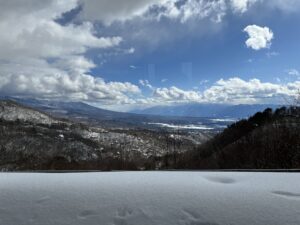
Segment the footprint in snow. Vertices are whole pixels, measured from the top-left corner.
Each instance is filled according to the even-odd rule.
[[[296,193],[284,191],[273,191],[272,194],[274,194],[278,196],[283,197],[295,199],[300,200],[300,193]]]
[[[211,177],[206,177],[207,180],[218,183],[225,184],[231,184],[236,183],[236,180],[233,179],[228,177],[215,177],[209,176]]]
[[[124,208],[120,208],[116,211],[116,215],[114,219],[114,225],[125,225],[129,224],[127,222],[128,218],[132,215],[133,212],[132,209],[126,208],[128,207],[122,207]]]
[[[95,211],[91,210],[85,210],[81,212],[80,213],[78,216],[79,219],[86,219],[87,217],[94,216],[97,214]]]
[[[51,199],[50,198],[49,196],[45,196],[41,198],[36,201],[36,203],[41,204]]]
[[[182,211],[184,215],[182,221],[184,225],[219,225],[216,223],[211,222],[203,221],[198,214],[190,210],[184,209]]]

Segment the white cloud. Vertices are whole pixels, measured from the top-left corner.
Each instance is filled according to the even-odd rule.
[[[243,13],[247,11],[251,5],[252,5],[258,1],[259,0],[230,0],[231,5],[234,11],[236,12]]]
[[[286,84],[282,84],[266,82],[262,82],[258,79],[251,79],[247,81],[237,77],[233,77],[226,80],[222,79],[219,80],[211,86],[207,88],[202,92],[193,90],[183,90],[174,86],[169,88],[158,88],[154,90],[152,98],[147,99],[146,104],[152,103],[161,104],[189,102],[210,103],[244,104],[261,103],[281,103],[284,97],[295,96],[300,86],[300,81],[292,82]]]
[[[81,13],[81,18],[88,20],[98,20],[104,22],[107,26],[115,21],[124,21],[129,20],[137,16],[142,16],[152,5],[159,4],[166,1],[160,0],[124,0],[120,1],[108,0],[80,0],[80,2],[83,6],[83,9]]]
[[[296,69],[291,69],[287,70],[287,72],[289,75],[296,76],[300,76],[300,72]]]
[[[273,1],[267,0],[259,0],[265,4],[266,8],[279,10],[284,12],[289,13],[298,12],[298,11],[300,8],[300,1],[298,0],[271,0]]]
[[[134,70],[137,69],[137,66],[133,65],[130,65],[129,68]]]
[[[270,58],[273,57],[281,55],[280,54],[280,53],[273,51],[272,52],[268,52],[267,51],[266,56]]]
[[[200,85],[204,85],[208,83],[209,81],[210,80],[204,79],[199,82]]]
[[[90,70],[96,66],[93,62],[84,55],[90,49],[102,49],[113,48],[119,45],[123,38],[117,36],[113,37],[100,37],[95,35],[95,31],[92,23],[88,22],[84,22],[77,24],[73,24],[61,25],[55,21],[64,13],[69,11],[77,6],[77,0],[62,1],[56,0],[43,1],[33,0],[23,1],[11,0],[1,2],[0,15],[0,30],[1,34],[0,39],[0,93],[10,95],[29,96],[43,98],[50,98],[71,99],[93,101],[100,101],[107,104],[120,102],[124,103],[128,102],[132,102],[130,96],[141,93],[139,88],[135,85],[129,83],[111,82],[106,82],[102,79],[89,75]],[[127,49],[125,54],[133,54],[134,48]]]
[[[141,85],[150,89],[153,90],[154,88],[150,83],[148,80],[139,80],[140,85]]]
[[[200,19],[209,18],[213,21],[217,22],[221,22],[222,18],[225,16],[227,8],[225,0],[214,0],[210,1],[204,0],[187,0],[185,3],[178,6],[178,1],[166,1],[161,7],[161,11],[159,15],[159,18],[163,16],[173,19],[179,19],[183,23],[191,19]]]
[[[288,96],[293,95],[295,90],[289,88],[285,85],[276,84],[268,82],[262,82],[258,79],[253,79],[246,81],[238,77],[234,77],[227,80],[222,79],[218,81],[212,86],[203,92],[203,100],[210,102],[220,102],[232,104],[249,103],[261,103],[273,101],[277,98],[281,96]]]
[[[78,74],[74,73],[71,75],[66,71],[50,67],[41,60],[41,65],[37,66],[37,63],[30,67],[22,65],[2,65],[3,76],[0,76],[0,89],[2,94],[9,95],[29,97],[50,98],[69,100],[102,101],[105,104],[125,103],[131,100],[127,95],[134,94],[139,94],[140,92],[139,88],[135,85],[129,83],[111,82],[106,82],[100,78],[96,78],[90,75],[84,74]],[[19,70],[20,72],[13,72],[10,67],[15,66],[16,71]]]
[[[202,19],[207,17],[214,21],[219,22],[226,13],[226,0],[188,0],[184,1],[178,0],[146,0],[142,1],[138,0],[115,1],[107,0],[81,0],[83,7],[81,14],[82,18],[92,20],[98,20],[103,22],[104,24],[109,25],[116,21],[123,21],[130,20],[137,17],[143,17],[143,19],[156,19],[158,20],[163,17],[171,19],[177,19],[183,23],[192,18]]]
[[[274,9],[286,12],[290,12],[297,11],[300,7],[299,0],[218,0],[142,0],[144,1],[136,0],[124,0],[120,1],[104,0],[79,0],[83,7],[80,15],[82,19],[102,21],[105,25],[110,25],[117,20],[122,22],[136,18],[143,19],[154,19],[158,20],[163,17],[178,20],[184,23],[191,19],[198,19],[209,18],[216,22],[220,22],[230,9],[235,13],[241,14],[249,10],[253,5],[258,4],[264,9]]]
[[[289,95],[294,92],[290,91],[299,84],[295,82],[283,85],[268,83],[263,83],[257,80],[244,81],[238,78],[234,78],[227,80],[221,80],[203,92],[180,89],[176,87],[166,88],[155,88],[147,81],[141,81],[140,84],[154,90],[153,98],[133,100],[140,96],[141,92],[138,86],[127,82],[106,82],[102,78],[90,75],[90,70],[96,67],[95,63],[86,55],[90,49],[108,49],[103,54],[104,58],[109,55],[113,56],[121,54],[135,54],[135,47],[123,48],[118,45],[124,40],[121,36],[103,37],[96,32],[92,22],[97,19],[108,25],[116,21],[125,21],[138,18],[143,26],[143,20],[157,21],[163,18],[184,23],[194,19],[199,20],[205,19],[216,22],[220,22],[229,10],[233,9],[235,13],[244,13],[257,1],[253,0],[188,0],[184,1],[174,0],[147,0],[143,1],[137,0],[116,1],[106,0],[80,0],[83,8],[75,23],[70,22],[65,25],[60,24],[56,21],[65,13],[77,7],[79,2],[75,0],[62,1],[58,0],[41,1],[37,0],[10,0],[1,2],[0,15],[0,94],[27,96],[46,98],[52,98],[93,101],[98,101],[104,104],[133,104],[137,102],[182,101],[229,101],[238,102],[257,101],[261,99],[259,93],[263,97],[270,97],[282,94]],[[249,34],[249,38],[246,42],[247,46],[257,50],[269,47],[274,36],[272,31],[267,27],[262,27],[251,25],[244,29]],[[299,1],[290,0],[291,6],[285,1],[273,0],[274,6],[266,1],[258,0],[270,8],[274,8],[286,11],[292,11],[296,7],[300,7]],[[154,37],[148,33],[142,38],[157,39],[161,37]],[[161,30],[169,41],[168,31]],[[236,84],[244,85],[244,89],[239,88]],[[86,23],[86,19],[93,21]],[[134,35],[141,35],[141,32]]]
[[[127,52],[129,54],[133,54],[135,52],[135,48],[131,47],[133,48],[128,49]]]
[[[158,88],[154,90],[153,97],[157,99],[160,103],[161,101],[166,102],[180,102],[185,101],[183,102],[195,101],[199,101],[201,100],[201,96],[199,92],[193,91],[186,91],[173,86],[174,87],[166,88]]]
[[[120,29],[124,38],[135,43],[138,50],[141,43],[146,43],[143,47],[144,51],[151,50],[158,47],[163,43],[185,38],[188,34],[198,37],[213,33],[219,32],[224,24],[222,21],[225,20],[227,15],[237,15],[250,11],[249,16],[256,17],[257,13],[265,12],[272,13],[270,10],[282,11],[287,12],[286,6],[288,2],[292,2],[292,6],[299,9],[298,5],[295,0],[282,1],[282,0],[185,0],[124,0],[120,1],[106,0],[79,0],[82,4],[82,10],[78,19],[85,19],[99,22],[105,24],[105,29],[114,31]],[[173,26],[169,26],[169,22],[175,23],[183,23]],[[252,11],[254,8],[257,12]]]
[[[298,0],[271,0],[273,1],[267,0],[230,0],[230,2],[234,12],[244,13],[245,12],[249,10],[253,5],[258,4],[265,10],[267,9],[276,10],[280,10],[280,11],[289,13],[292,12],[296,12],[299,10],[300,6],[300,1]]]
[[[245,33],[246,31],[249,37],[246,41],[246,46],[255,50],[259,50],[264,48],[268,48],[271,46],[271,42],[274,37],[274,35],[270,28],[266,27],[262,27],[255,25],[248,25],[244,30]]]

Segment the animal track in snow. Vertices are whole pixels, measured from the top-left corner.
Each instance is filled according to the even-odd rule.
[[[127,222],[128,218],[132,215],[133,211],[133,210],[126,207],[122,207],[124,208],[120,208],[116,211],[116,215],[114,219],[114,225],[125,225],[129,224]]]
[[[78,218],[82,219],[86,219],[88,217],[97,215],[97,213],[95,211],[91,210],[85,210],[81,212],[80,213],[78,216]]]
[[[183,223],[181,224],[188,225],[218,225],[218,224],[210,222],[204,222],[199,215],[196,215],[198,214],[194,212],[186,209],[183,209],[182,211],[184,215],[184,218],[182,220]]]
[[[225,184],[229,184],[236,183],[236,180],[233,179],[228,177],[218,177],[208,176],[210,177],[206,177],[206,179],[213,182]]]
[[[51,199],[50,198],[49,196],[45,196],[41,198],[36,201],[36,203],[40,204],[45,202]]]
[[[296,193],[284,191],[273,191],[272,193],[278,196],[289,198],[300,200],[300,193]]]

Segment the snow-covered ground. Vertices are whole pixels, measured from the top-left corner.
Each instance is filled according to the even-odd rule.
[[[181,130],[211,130],[215,129],[213,127],[209,127],[204,125],[197,125],[193,124],[183,125],[179,125],[163,123],[147,123],[150,125],[156,125],[156,126],[169,128]]]
[[[80,225],[169,225],[283,225],[300,225],[300,173],[273,173],[209,172],[105,172],[98,173],[45,174],[39,173],[0,173],[0,225]]]

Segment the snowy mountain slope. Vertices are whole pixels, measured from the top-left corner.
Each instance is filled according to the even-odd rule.
[[[57,120],[43,113],[33,109],[22,106],[12,101],[7,100],[5,101],[0,101],[0,118],[9,121],[13,121],[17,120],[24,121],[29,121],[33,123],[48,124],[50,124],[58,121]]]
[[[29,170],[47,170],[51,169],[66,170],[92,169],[103,170],[128,169],[133,170],[147,168],[156,168],[162,166],[163,157],[167,152],[171,151],[170,143],[175,144],[177,142],[176,151],[180,152],[190,150],[203,141],[209,138],[209,135],[189,137],[185,133],[172,138],[168,133],[151,131],[119,130],[108,130],[101,127],[90,126],[66,120],[53,119],[52,117],[33,109],[11,101],[0,101],[0,171]]]
[[[58,225],[63,224],[84,225],[230,225],[300,225],[299,211],[300,207],[300,173],[274,173],[208,172],[113,172],[109,173],[41,174],[37,173],[0,173],[0,224],[7,225]]]
[[[154,125],[158,123],[181,125],[191,125],[200,124],[207,125],[217,130],[231,123],[224,122],[211,121],[210,118],[195,117],[173,116],[165,116],[155,115],[118,112],[103,109],[81,102],[65,102],[24,98],[17,98],[5,96],[0,97],[0,99],[12,100],[21,104],[44,112],[59,118],[63,118],[79,122],[85,122],[94,125],[99,125],[106,128],[119,127],[125,127],[134,128],[136,127],[149,129],[156,129],[160,126]],[[211,113],[206,114],[213,117],[213,110]],[[206,108],[207,113],[210,108]]]

